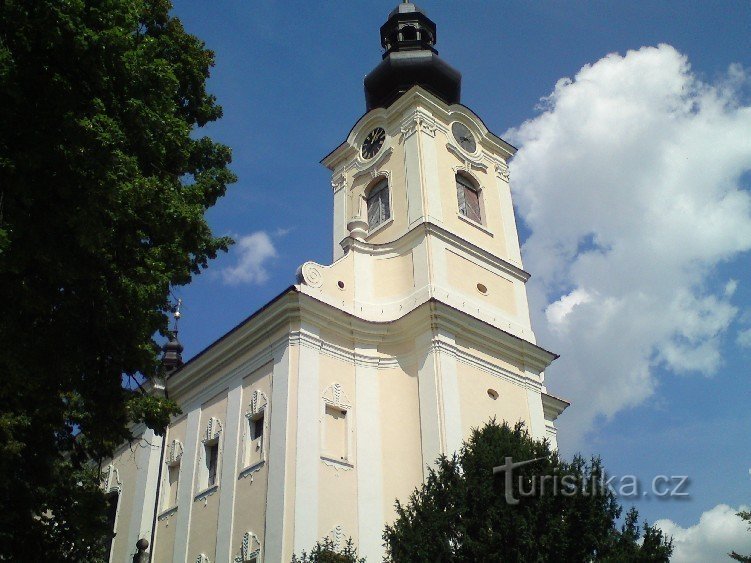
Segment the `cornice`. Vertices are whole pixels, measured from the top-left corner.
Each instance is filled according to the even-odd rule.
[[[541,395],[545,420],[551,422],[556,420],[570,404],[569,402],[565,400],[543,392]]]
[[[448,105],[432,94],[416,84],[387,108],[377,108],[363,115],[354,125],[348,134],[346,140],[322,159],[321,163],[332,171],[336,169],[343,160],[350,157],[350,152],[356,150],[356,139],[363,129],[375,123],[390,124],[396,120],[400,124],[395,132],[391,124],[387,128],[390,136],[401,133],[405,137],[419,130],[434,135],[436,130],[448,131],[441,122],[449,123],[452,119],[452,114],[458,114],[474,124],[480,133],[479,145],[484,146],[486,152],[496,155],[506,161],[510,160],[517,151],[515,147],[490,131],[479,116],[466,106],[459,104]],[[411,109],[415,110],[409,115]]]
[[[308,295],[292,291],[284,294],[285,298],[276,300],[265,308],[266,315],[253,315],[241,325],[207,348],[195,362],[191,361],[169,381],[169,394],[186,408],[190,408],[231,385],[234,380],[245,376],[273,359],[275,349],[284,345],[316,348],[321,354],[338,358],[349,363],[385,369],[395,367],[402,361],[410,359],[408,354],[402,357],[389,357],[355,351],[356,345],[396,344],[411,340],[426,330],[442,330],[459,335],[470,345],[474,345],[536,374],[542,372],[557,356],[539,346],[475,318],[438,300],[431,298],[399,318],[383,322],[367,321]],[[539,381],[506,370],[451,344],[435,343],[437,347],[465,362],[475,365],[500,377],[524,383],[527,387],[539,389]],[[300,321],[333,332],[353,342],[352,349],[328,342],[307,331],[292,329],[290,324]],[[258,350],[250,360],[224,374],[206,388],[206,380],[210,378],[233,358],[257,346],[264,339],[268,340],[266,347]],[[271,337],[278,327],[284,325],[290,327],[287,333],[272,341]]]
[[[345,239],[347,248],[374,256],[388,257],[390,255],[397,256],[415,247],[426,234],[432,235],[460,250],[474,257],[488,265],[526,283],[531,276],[528,272],[508,261],[460,237],[456,234],[440,225],[425,219],[394,241],[376,244],[354,239]],[[327,266],[319,265],[324,268]]]

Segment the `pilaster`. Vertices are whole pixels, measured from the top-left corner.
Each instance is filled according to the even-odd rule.
[[[265,532],[264,536],[265,556],[266,561],[284,561],[285,532],[290,533],[285,528],[285,497],[288,467],[286,456],[288,435],[289,386],[290,368],[290,344],[286,342],[274,351],[274,360],[272,380],[270,432],[268,457],[269,467]]]
[[[359,552],[369,560],[379,561],[384,558],[381,535],[384,522],[383,491],[383,460],[381,440],[381,425],[383,424],[381,412],[377,361],[373,360],[377,355],[377,347],[358,344],[355,348],[356,396],[355,405],[356,427],[356,460],[358,503],[358,534]]]
[[[139,539],[144,538],[151,541],[151,532],[153,527],[154,511],[156,499],[158,474],[162,442],[163,438],[155,434],[152,429],[146,429],[138,445],[136,463],[138,470],[138,476],[133,505],[135,509],[131,517],[127,540],[128,553],[137,551],[135,545]]]
[[[216,561],[230,561],[231,539],[233,535],[234,505],[237,477],[238,455],[241,442],[242,422],[242,373],[233,382],[228,393],[226,423],[224,429],[224,443],[220,482],[221,484],[217,534]]]
[[[293,546],[295,554],[310,549],[318,539],[319,485],[320,444],[320,419],[320,385],[319,381],[320,349],[319,333],[317,327],[303,322],[300,330],[301,338],[298,367],[297,413],[295,491],[294,516],[294,537]]]
[[[173,558],[173,563],[184,563],[188,557],[189,531],[195,484],[196,463],[199,438],[199,429],[201,414],[200,406],[196,406],[188,411],[186,431],[186,442],[183,456],[184,466],[181,465],[178,495],[178,507]]]

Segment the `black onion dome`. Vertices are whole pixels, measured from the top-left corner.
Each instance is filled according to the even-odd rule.
[[[419,85],[434,94],[448,104],[459,103],[461,88],[461,74],[455,69],[438,57],[437,51],[434,47],[436,40],[436,25],[422,10],[412,3],[407,2],[401,4],[391,12],[387,21],[380,29],[381,43],[384,50],[383,61],[365,77],[364,83],[367,111],[380,107],[387,107],[413,86]]]
[[[169,340],[163,349],[163,356],[162,361],[165,368],[168,373],[183,365],[182,352],[184,349],[182,345],[177,338],[177,330],[170,332]]]

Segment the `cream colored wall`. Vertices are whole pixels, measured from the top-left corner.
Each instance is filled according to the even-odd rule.
[[[172,561],[176,529],[177,511],[181,509],[178,504],[173,507],[167,506],[168,484],[168,467],[163,462],[162,469],[162,481],[160,486],[159,513],[155,538],[154,557],[154,562],[159,563]],[[187,415],[183,414],[173,421],[167,431],[165,438],[167,447],[174,440],[179,440],[185,447],[186,437]],[[192,476],[185,473],[185,459],[180,462],[180,469],[178,481],[178,491],[183,488],[192,486]]]
[[[521,376],[525,373],[521,366],[512,359],[503,355],[499,352],[487,346],[482,346],[475,342],[461,336],[457,334],[456,339],[457,346],[468,354],[477,358],[482,361],[487,362],[512,373]]]
[[[499,274],[472,262],[447,248],[446,255],[447,279],[451,287],[457,290],[481,304],[498,308],[513,317],[517,316],[517,311],[515,290],[513,281]],[[488,290],[483,294],[478,287],[480,283]]]
[[[339,464],[319,459],[317,467],[310,470],[319,472],[318,532],[320,537],[330,536],[333,528],[338,525],[342,526],[346,537],[350,535],[357,544],[357,484],[355,470],[357,466],[355,436],[356,432],[355,421],[355,370],[353,364],[328,355],[320,355],[319,378],[320,391],[318,400],[321,417],[319,426],[325,424],[325,415],[323,411],[323,394],[329,386],[339,382],[349,402],[354,407],[347,412],[348,438],[348,464]]]
[[[457,366],[460,395],[462,432],[465,439],[470,435],[471,429],[484,426],[491,418],[495,417],[498,423],[507,422],[512,425],[519,421],[524,422],[529,430],[530,424],[530,415],[526,390],[518,384],[507,381],[475,366],[464,363],[460,361]],[[488,392],[489,388],[499,393],[496,401],[489,397]]]
[[[214,493],[201,495],[206,489],[201,480],[203,466],[205,462],[205,451],[201,441],[206,430],[208,422],[211,417],[217,417],[223,426],[227,424],[226,416],[227,396],[227,390],[224,390],[201,406],[197,454],[196,473],[193,477],[194,487],[194,497],[190,520],[188,552],[189,560],[195,560],[202,552],[214,561],[216,546],[216,535],[219,505],[218,487],[221,487],[220,478],[225,445],[222,434],[219,440],[219,460],[217,472],[218,486]]]
[[[378,258],[374,259],[374,269],[377,274],[377,282],[374,286],[374,295],[376,299],[383,299],[385,300],[410,294],[414,289],[414,270],[413,257],[411,252],[403,255],[387,258]]]
[[[384,524],[393,522],[395,518],[394,504],[396,499],[405,502],[416,486],[422,482],[423,470],[423,460],[421,447],[418,385],[414,360],[390,369],[383,369],[378,371],[382,417],[383,491]]]
[[[112,549],[112,561],[126,561],[135,550],[135,546],[128,545],[128,536],[131,519],[140,517],[141,508],[133,505],[137,480],[139,477],[136,457],[140,448],[145,446],[137,441],[131,444],[127,444],[119,449],[115,454],[111,463],[117,470],[121,485],[121,491],[119,495],[115,528],[115,534]]]
[[[354,170],[350,171],[347,177],[350,188],[350,196],[347,203],[348,218],[360,215],[367,222],[367,211],[365,201],[366,193],[386,176],[389,182],[392,223],[376,231],[365,239],[370,243],[381,244],[394,241],[408,231],[407,211],[408,207],[406,189],[404,160],[405,156],[403,144],[399,142],[399,133],[397,128],[386,126],[389,138],[383,150],[390,148],[392,152],[380,162],[374,171],[375,177],[371,174],[364,174],[354,178]]]
[[[268,363],[247,376],[243,380],[243,388],[242,413],[248,412],[252,394],[257,390],[263,392],[269,402],[264,413],[264,453],[265,461],[254,470],[248,470],[245,462],[247,458],[245,450],[248,446],[247,420],[244,415],[240,420],[243,426],[241,434],[242,439],[236,474],[240,475],[235,493],[235,509],[231,553],[235,554],[240,552],[243,536],[247,532],[253,532],[263,544],[265,533],[265,515],[268,479],[268,458],[269,434],[268,427],[273,406],[270,402],[273,370],[273,363]]]
[[[467,167],[465,161],[445,147],[447,143],[457,144],[450,132],[441,130],[436,135],[438,162],[438,174],[443,213],[443,221],[445,226],[469,242],[505,259],[509,257],[501,216],[501,200],[498,192],[497,179],[490,161],[486,161],[486,170],[474,166]],[[475,181],[481,189],[482,225],[489,233],[461,219],[459,213],[455,175],[459,169]],[[445,126],[450,127],[452,120]]]

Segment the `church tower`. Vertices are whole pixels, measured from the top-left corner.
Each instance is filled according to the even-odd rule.
[[[530,275],[523,268],[509,184],[509,162],[517,149],[491,132],[477,115],[460,103],[461,74],[437,56],[437,26],[416,5],[406,2],[394,9],[380,30],[383,59],[365,79],[366,110],[343,142],[321,161],[332,172],[333,210],[333,264],[304,263],[299,269],[296,283],[184,364],[175,334],[166,349],[167,377],[152,386],[151,393],[168,395],[184,412],[169,425],[164,439],[146,428],[132,430],[143,438],[139,449],[125,443],[107,466],[102,483],[117,509],[111,561],[128,561],[147,548],[154,563],[252,563],[289,561],[327,535],[338,545],[350,538],[369,562],[383,559],[382,530],[395,519],[394,500],[406,501],[440,454],[452,455],[475,428],[492,418],[512,424],[523,420],[532,435],[556,443],[554,420],[569,404],[546,393],[543,371],[557,356],[537,344],[530,322],[525,285]]]
[[[299,269],[300,291],[352,317],[349,335],[354,345],[354,456],[356,460],[358,543],[364,555],[379,556],[383,522],[392,520],[393,497],[404,499],[439,454],[451,455],[474,428],[494,417],[513,423],[522,419],[534,437],[557,443],[553,421],[569,404],[546,393],[543,370],[558,356],[537,345],[530,321],[525,284],[531,275],[523,269],[509,183],[509,162],[517,149],[487,129],[481,118],[460,103],[461,74],[437,56],[435,23],[416,5],[406,2],[394,9],[380,30],[383,61],[364,78],[366,113],[354,126],[344,142],[321,161],[332,171],[334,264],[326,266],[308,262]],[[395,364],[410,376],[402,384],[390,371]],[[401,477],[410,485],[403,490],[387,489]],[[407,443],[411,430],[419,440]]]

